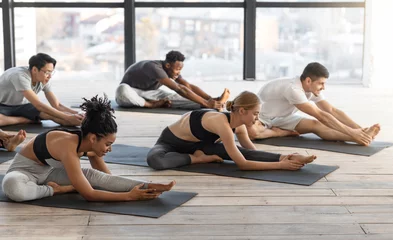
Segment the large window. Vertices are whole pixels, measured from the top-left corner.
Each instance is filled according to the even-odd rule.
[[[178,50],[185,54],[186,59],[182,75],[187,79],[193,80],[236,79],[242,79],[243,45],[243,9],[221,8],[222,9],[201,8],[193,8],[192,10],[185,8],[136,8],[136,61],[151,59],[164,59],[167,52],[171,50]]]
[[[307,63],[316,61],[325,65],[329,70],[331,74],[330,79],[333,81],[360,82],[362,75],[363,39],[364,8],[315,8],[311,9],[287,8],[270,8],[268,9],[257,9],[256,36],[256,73],[257,79],[270,79],[279,77],[300,75]]]
[[[98,79],[104,77],[119,80],[124,70],[124,18],[123,9],[84,9],[74,8],[70,9],[62,8],[17,8],[15,11],[15,33],[16,65],[26,65],[30,57],[38,52],[43,52],[52,55],[58,62],[56,68],[58,72],[64,76],[71,75],[82,72],[86,73],[90,72],[92,77]],[[103,72],[107,74],[100,74]]]
[[[67,97],[71,99],[81,99],[80,93],[75,88],[83,89],[84,93],[83,97],[105,92],[112,98],[115,90],[124,73],[124,9],[118,9],[53,8],[15,8],[15,34],[16,66],[27,66],[30,57],[39,52],[47,53],[57,60],[56,73],[51,80],[57,83],[53,85],[55,92],[63,91],[67,92]],[[107,84],[109,79],[114,84]]]

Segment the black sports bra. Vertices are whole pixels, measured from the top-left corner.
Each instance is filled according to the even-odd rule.
[[[50,158],[54,159],[50,154],[47,148],[46,141],[47,134],[52,131],[62,131],[74,134],[77,134],[79,138],[78,145],[76,151],[78,152],[81,143],[82,137],[82,132],[79,130],[72,130],[64,129],[60,128],[62,129],[53,129],[43,133],[39,134],[35,139],[33,145],[33,150],[35,154],[39,161],[43,163],[45,165],[49,165],[46,161],[45,159],[50,159]]]
[[[216,140],[220,138],[217,134],[210,132],[203,128],[202,123],[202,118],[205,113],[210,112],[217,112],[216,110],[208,109],[202,109],[200,110],[195,110],[191,112],[189,120],[190,126],[191,131],[193,135],[201,141],[214,143]],[[230,112],[224,112],[221,114],[225,114],[227,118],[229,123],[230,123]],[[233,133],[236,129],[232,129]]]

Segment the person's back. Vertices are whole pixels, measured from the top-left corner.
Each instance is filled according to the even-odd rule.
[[[131,87],[143,90],[156,90],[162,85],[158,79],[167,78],[168,76],[163,69],[163,61],[157,60],[144,60],[146,61],[141,61],[134,64],[129,67],[126,71],[123,78],[121,83],[125,83],[131,86]]]

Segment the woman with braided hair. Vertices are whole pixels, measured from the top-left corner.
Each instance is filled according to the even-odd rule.
[[[103,159],[106,153],[111,151],[111,146],[116,138],[117,126],[113,115],[114,111],[106,97],[102,98],[96,96],[80,105],[86,114],[81,126],[81,130],[74,131],[63,129],[55,129],[38,135],[27,143],[15,157],[2,182],[3,191],[9,198],[15,201],[28,201],[77,190],[87,201],[123,201],[140,200],[157,198],[162,192],[170,190],[176,182],[172,181],[168,184],[160,184],[148,183],[111,175],[109,170]],[[87,155],[93,168],[81,168],[79,158],[83,155]]]
[[[283,155],[256,150],[256,148],[248,136],[246,126],[252,126],[258,118],[261,105],[260,99],[253,93],[244,91],[232,101],[228,101],[226,107],[229,112],[219,112],[207,109],[195,110],[185,114],[175,123],[164,129],[156,144],[149,152],[147,158],[147,162],[149,166],[155,169],[167,169],[192,164],[224,161],[222,159],[233,160],[241,170],[266,170],[277,169],[296,170],[313,161],[317,157],[313,156],[304,156],[297,154]],[[234,137],[234,132],[239,142],[242,147],[236,145]]]

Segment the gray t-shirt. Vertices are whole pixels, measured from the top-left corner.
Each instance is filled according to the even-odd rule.
[[[42,90],[45,92],[51,92],[51,86],[50,82],[44,85],[38,81],[34,87],[32,84],[31,74],[28,67],[15,67],[7,70],[0,76],[0,104],[15,106],[13,105],[20,105],[29,103],[29,101],[24,98],[23,91],[28,90],[33,90],[37,94]]]
[[[131,86],[131,87],[143,90],[156,90],[162,85],[158,80],[165,78],[169,78],[163,67],[164,62],[159,60],[150,61],[152,60],[147,60],[145,61],[141,61],[134,64],[129,67],[126,71],[121,83],[125,83]]]

